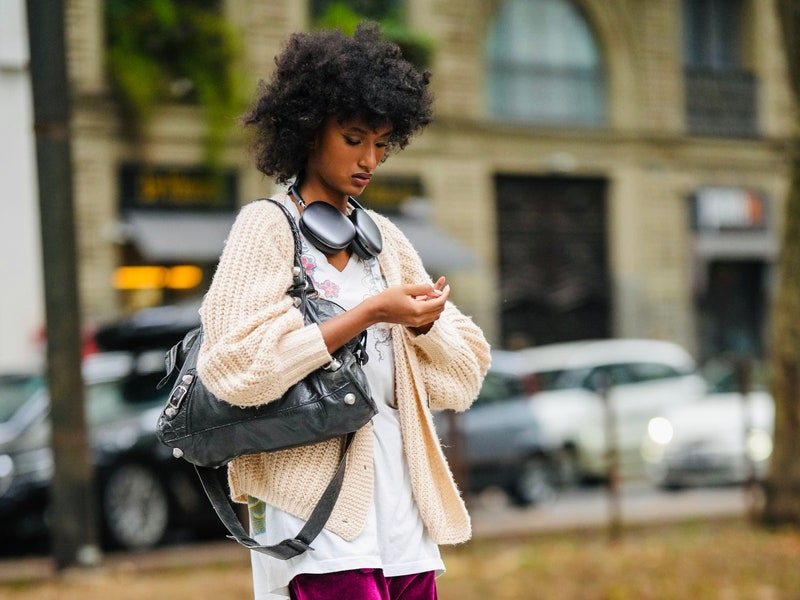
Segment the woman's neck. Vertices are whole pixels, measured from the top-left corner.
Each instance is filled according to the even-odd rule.
[[[307,205],[316,201],[323,201],[335,207],[343,213],[347,214],[348,199],[347,195],[339,193],[327,186],[322,181],[307,176],[300,184],[297,188],[303,200]]]

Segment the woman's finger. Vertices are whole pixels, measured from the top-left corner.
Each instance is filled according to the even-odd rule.
[[[418,305],[422,311],[418,314],[431,314],[436,312],[440,312],[443,310],[450,293],[450,287],[448,284],[440,293],[438,297],[426,299]]]
[[[422,284],[408,284],[404,286],[405,293],[414,297],[435,295],[439,293],[439,290],[436,290],[432,285],[428,283]]]

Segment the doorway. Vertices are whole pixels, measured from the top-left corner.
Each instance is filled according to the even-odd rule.
[[[574,340],[608,337],[611,333],[611,310],[607,244],[606,179],[593,178],[497,176],[496,180],[501,297],[500,304],[502,344],[509,349]]]
[[[764,329],[766,310],[768,264],[761,260],[713,260],[708,263],[706,289],[696,298],[701,354],[705,359],[725,354],[761,357],[764,351]]]

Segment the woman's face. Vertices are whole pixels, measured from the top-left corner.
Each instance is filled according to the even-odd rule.
[[[305,181],[317,183],[327,191],[337,196],[359,196],[368,184],[375,170],[384,158],[391,130],[390,126],[383,126],[374,131],[358,120],[340,122],[334,117],[329,117],[323,124],[310,150],[305,173]]]

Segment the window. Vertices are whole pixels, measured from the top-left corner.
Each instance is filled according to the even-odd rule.
[[[489,371],[484,380],[478,397],[476,403],[486,404],[522,395],[523,393],[523,386],[522,381],[518,378],[513,376],[501,374]]]
[[[631,374],[631,383],[638,383],[678,377],[683,375],[672,367],[668,365],[660,363],[633,363],[626,366]]]
[[[593,35],[585,19],[574,3],[569,0],[508,0],[501,5],[494,22],[490,27],[487,42],[487,90],[490,115],[504,119],[553,124],[597,125],[606,119],[604,80],[600,53]]]
[[[627,365],[621,364],[612,364],[610,365],[604,365],[593,368],[583,381],[582,387],[589,390],[594,391],[601,385],[606,384],[611,386],[626,385],[634,382],[632,375]]]
[[[683,0],[683,32],[685,91],[688,130],[694,134],[718,136],[751,136],[757,134],[756,78],[745,67],[743,38],[744,18],[744,3],[740,0]]]
[[[36,376],[14,375],[4,375],[0,377],[0,398],[2,398],[2,402],[0,402],[0,424],[8,422],[14,417],[17,412],[43,384],[42,378]]]
[[[741,0],[683,0],[684,20],[684,61],[687,66],[722,70],[740,66],[742,62],[741,57],[741,40],[742,4]]]
[[[86,396],[87,420],[90,424],[95,425],[105,423],[118,417],[124,413],[125,409],[119,382],[117,381],[106,382],[93,384],[86,387]]]

